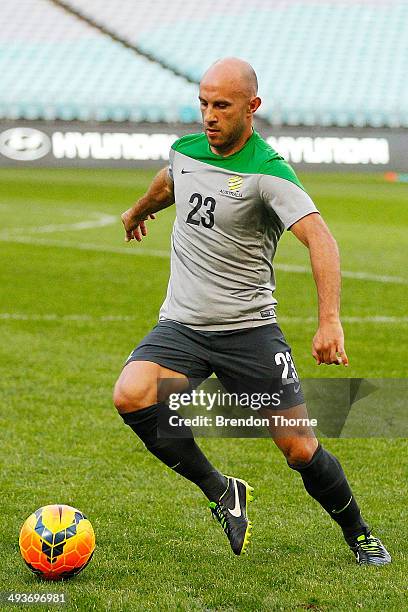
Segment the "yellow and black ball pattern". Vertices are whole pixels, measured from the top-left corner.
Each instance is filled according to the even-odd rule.
[[[37,510],[27,518],[20,531],[19,544],[22,556],[28,567],[36,574],[45,579],[54,580],[75,576],[88,564],[92,557],[95,547],[95,535],[91,523],[79,510],[67,505],[47,505]]]

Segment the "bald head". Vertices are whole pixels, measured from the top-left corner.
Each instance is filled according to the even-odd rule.
[[[232,57],[221,59],[213,63],[203,76],[200,85],[203,86],[217,87],[222,83],[224,87],[229,87],[236,94],[241,94],[248,98],[251,98],[257,95],[258,87],[258,83],[256,74],[252,66],[247,62],[238,58]]]
[[[250,64],[240,59],[231,57],[218,60],[205,72],[200,83],[200,92],[199,97],[204,129],[212,152],[226,156],[239,150],[252,135],[253,115],[262,103],[257,94],[257,78],[254,70]]]

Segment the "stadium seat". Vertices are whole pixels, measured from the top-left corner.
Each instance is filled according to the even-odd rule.
[[[259,114],[274,124],[283,123],[310,125],[312,121],[325,125],[382,125],[391,127],[403,123],[402,109],[408,105],[408,90],[403,84],[408,73],[408,4],[399,0],[367,0],[363,2],[343,1],[283,0],[273,4],[268,0],[234,0],[232,11],[229,0],[201,0],[198,11],[196,2],[156,0],[151,3],[136,3],[132,0],[69,0],[70,4],[140,49],[195,80],[199,80],[207,65],[222,55],[240,55],[252,62],[260,77],[261,93],[265,98],[272,97],[273,102],[260,108]],[[382,112],[385,94],[395,102],[392,111]],[[185,107],[180,114],[187,119],[189,112]],[[367,111],[367,104],[375,101],[375,107]],[[345,107],[350,100],[350,109]]]
[[[142,102],[151,108],[149,121],[162,121],[169,103],[163,98],[163,91],[170,92],[172,101],[177,98],[193,107],[196,99],[196,87],[181,77],[177,77],[157,64],[137,55],[86,24],[45,0],[3,0],[0,4],[0,67],[1,79],[0,98],[1,118],[6,119],[44,119],[122,121],[138,116],[136,109]]]
[[[408,3],[398,0],[367,0],[360,2],[349,0],[279,0],[275,3],[265,0],[234,0],[233,8],[230,0],[173,1],[161,0],[145,3],[132,0],[64,0],[73,8],[157,61],[153,62],[125,47],[74,16],[45,0],[3,0],[0,4],[0,70],[3,78],[0,96],[0,115],[5,118],[15,117],[19,107],[23,116],[88,120],[176,121],[189,122],[199,119],[196,85],[187,80],[199,81],[207,66],[221,56],[238,55],[252,62],[258,74],[263,102],[258,115],[273,124],[306,125],[403,126],[407,125],[408,89],[405,85],[408,70]],[[174,69],[187,78],[174,75]]]

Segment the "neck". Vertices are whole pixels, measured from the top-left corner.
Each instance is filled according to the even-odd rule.
[[[253,126],[251,125],[242,135],[239,139],[232,144],[227,146],[226,148],[218,148],[210,145],[210,149],[213,153],[224,157],[229,156],[243,148],[246,143],[251,137],[253,133]]]

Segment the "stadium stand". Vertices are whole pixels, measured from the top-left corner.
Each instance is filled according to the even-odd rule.
[[[46,0],[1,0],[0,5],[0,119],[38,119],[140,121],[190,121],[198,117],[196,87],[157,64],[138,55]]]
[[[126,48],[44,0],[19,0],[17,11],[14,0],[3,0],[0,6],[0,21],[4,24],[0,36],[3,57],[0,69],[8,73],[0,98],[0,107],[5,117],[5,97],[11,96],[12,114],[55,116],[66,118],[122,119],[188,122],[199,119],[195,86],[187,81],[198,81],[207,66],[222,55],[237,55],[250,61],[258,72],[263,102],[259,114],[271,124],[341,126],[408,127],[408,88],[405,83],[408,72],[408,3],[395,0],[276,0],[190,0],[155,0],[148,2],[133,0],[60,0],[67,6],[137,49],[138,53]],[[35,11],[36,22],[24,27],[24,11]],[[19,38],[7,40],[12,24]],[[155,58],[157,64],[147,61],[142,54]],[[184,75],[186,79],[172,74],[171,70]],[[18,72],[17,86],[12,87]]]

